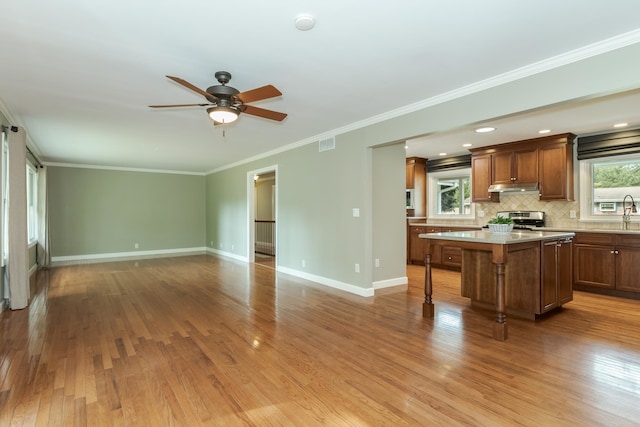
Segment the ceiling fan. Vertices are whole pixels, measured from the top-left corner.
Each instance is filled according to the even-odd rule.
[[[253,106],[246,104],[282,95],[280,91],[272,85],[268,85],[244,92],[240,92],[236,89],[226,85],[231,80],[231,73],[224,71],[219,71],[215,73],[215,77],[220,84],[208,87],[205,91],[186,81],[180,78],[172,76],[165,76],[177,83],[205,97],[209,103],[189,104],[157,105],[150,105],[149,108],[167,108],[197,106],[211,106],[207,110],[208,114],[213,121],[215,125],[234,122],[238,117],[240,113],[244,113],[272,120],[281,121],[288,115],[286,114]]]

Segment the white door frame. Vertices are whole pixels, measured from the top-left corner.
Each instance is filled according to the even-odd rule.
[[[278,258],[278,254],[279,246],[277,242],[278,230],[278,166],[276,165],[266,167],[249,171],[247,173],[247,258],[249,262],[255,262],[255,187],[254,176],[270,172],[275,173],[275,190],[274,217],[276,222],[276,226],[274,236],[274,241],[276,253],[276,261]]]

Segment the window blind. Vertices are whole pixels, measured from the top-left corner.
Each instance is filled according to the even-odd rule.
[[[630,154],[640,153],[640,129],[609,133],[583,137],[578,137],[577,148],[577,159],[582,160]]]
[[[432,172],[450,170],[467,168],[471,168],[471,156],[469,153],[468,155],[452,156],[451,157],[439,158],[427,161],[427,173]]]

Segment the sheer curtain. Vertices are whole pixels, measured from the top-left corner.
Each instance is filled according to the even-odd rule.
[[[38,187],[37,210],[38,231],[37,260],[40,268],[50,265],[51,259],[50,255],[48,202],[47,179],[47,167],[45,166],[38,170]]]
[[[8,167],[9,171],[8,190],[8,215],[9,223],[8,238],[9,242],[8,253],[8,271],[10,307],[13,310],[25,308],[28,304],[29,296],[28,249],[27,218],[26,162],[26,135],[24,129],[18,128],[18,132],[8,131]]]

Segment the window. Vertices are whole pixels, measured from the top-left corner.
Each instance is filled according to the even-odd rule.
[[[640,203],[640,155],[632,155],[600,158],[580,161],[580,185],[581,220],[590,221],[612,221],[612,217],[622,217],[626,209],[630,209],[632,197],[636,204]]]
[[[453,219],[472,219],[474,216],[474,210],[471,201],[470,168],[428,173],[428,179],[429,185],[428,194],[429,218],[438,217]]]
[[[37,239],[37,174],[33,166],[27,165],[27,216],[28,244],[34,243]]]

